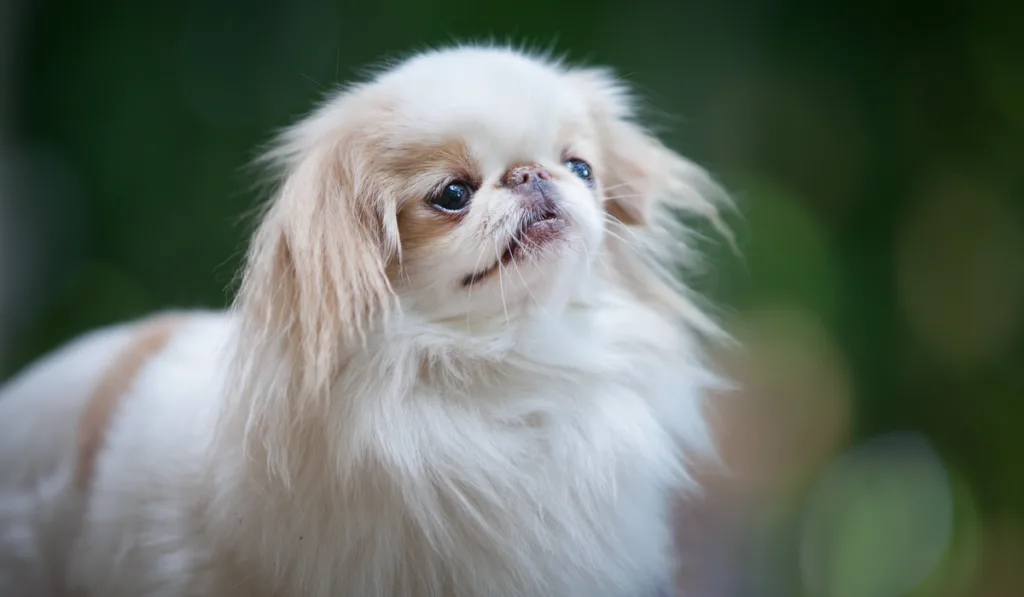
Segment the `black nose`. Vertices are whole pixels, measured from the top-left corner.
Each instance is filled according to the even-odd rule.
[[[508,170],[502,178],[502,185],[513,190],[527,184],[550,180],[550,174],[542,166],[535,164],[529,165],[518,165]]]

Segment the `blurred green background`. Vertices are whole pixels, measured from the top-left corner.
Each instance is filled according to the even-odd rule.
[[[733,474],[706,473],[709,499],[681,506],[682,589],[693,595],[929,595],[1024,595],[1024,329],[1024,2],[818,3],[794,0],[725,0],[703,3],[394,1],[277,1],[3,0],[0,17],[0,378],[83,330],[164,308],[226,305],[250,225],[242,216],[258,202],[246,164],[272,132],[304,113],[325,91],[389,57],[454,40],[510,40],[616,68],[645,97],[650,121],[669,144],[708,168],[735,194],[744,219],[735,219],[743,260],[709,242],[709,267],[692,283],[724,306],[722,317],[747,349],[721,358],[744,389],[715,401],[720,440]]]

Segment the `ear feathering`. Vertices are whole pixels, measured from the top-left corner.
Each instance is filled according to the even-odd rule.
[[[280,182],[252,239],[241,285],[234,304],[241,328],[230,381],[232,390],[247,406],[246,433],[275,437],[274,442],[262,437],[261,442],[278,450],[286,429],[312,413],[303,413],[303,409],[325,399],[346,352],[364,345],[369,337],[397,305],[385,268],[399,251],[394,206],[367,176],[359,157],[367,154],[355,145],[369,141],[356,133],[343,107],[350,98],[343,95],[283,134],[262,160],[277,170]]]
[[[682,221],[687,216],[703,217],[734,247],[733,235],[721,217],[721,210],[733,208],[730,197],[703,169],[671,150],[637,121],[635,102],[628,88],[607,68],[578,68],[568,70],[567,75],[590,102],[590,113],[597,129],[604,155],[607,221],[613,234],[609,244],[620,271],[657,303],[676,312],[698,331],[717,339],[725,339],[725,334],[712,319],[694,304],[690,291],[680,282],[679,270],[692,265],[697,253],[686,243],[694,234]]]

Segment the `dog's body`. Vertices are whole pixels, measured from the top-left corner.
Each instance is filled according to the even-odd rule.
[[[493,271],[451,265],[453,283],[482,293],[452,316],[449,301],[435,302],[452,259],[430,262],[454,242],[429,234],[435,212],[468,218],[458,187],[426,208],[400,204],[396,220],[404,269],[393,271],[387,260],[359,271],[347,269],[376,257],[376,247],[348,245],[339,257],[321,242],[321,214],[292,230],[301,201],[318,193],[315,184],[290,197],[288,186],[308,168],[300,155],[283,158],[292,172],[256,237],[237,308],[227,313],[174,313],[94,332],[49,356],[0,389],[0,594],[13,597],[77,595],[110,597],[415,596],[647,596],[670,587],[674,558],[670,518],[671,496],[691,488],[682,451],[708,448],[700,400],[714,380],[703,364],[696,331],[714,329],[677,291],[645,275],[629,236],[647,233],[650,205],[612,207],[622,220],[636,216],[635,228],[604,238],[591,193],[616,201],[602,189],[632,184],[637,195],[674,184],[655,180],[643,168],[674,154],[637,155],[625,172],[650,180],[629,181],[601,139],[593,151],[599,181],[591,184],[576,159],[566,162],[587,186],[549,164],[495,183],[549,207],[520,228],[536,261],[524,260],[511,241]],[[507,76],[545,76],[556,69],[500,50],[457,50],[433,55],[449,69],[482,61]],[[342,243],[390,230],[387,216],[367,231],[356,227],[364,216],[340,212],[325,224],[344,228]],[[485,173],[473,191],[476,211],[489,208],[489,184]],[[389,309],[383,296],[395,296],[398,309]],[[388,278],[377,288],[374,271]],[[317,277],[344,270],[328,282]],[[316,151],[307,143],[296,155]]]
[[[447,595],[645,595],[669,583],[672,554],[667,497],[678,454],[663,426],[680,417],[677,401],[696,398],[695,378],[686,361],[642,337],[654,322],[609,306],[600,329],[584,331],[596,355],[602,342],[634,345],[630,361],[604,362],[544,342],[506,356],[521,361],[524,377],[506,381],[510,390],[479,388],[480,405],[444,405],[431,387],[418,384],[412,363],[380,362],[349,384],[383,393],[385,385],[407,386],[409,394],[390,416],[361,431],[382,437],[380,460],[410,459],[341,479],[332,478],[328,462],[315,462],[293,490],[267,496],[252,488],[247,476],[264,472],[229,446],[213,449],[209,443],[221,404],[217,394],[226,346],[232,336],[230,315],[178,315],[165,347],[137,371],[103,433],[105,445],[87,485],[76,483],[81,422],[103,374],[160,319],[92,333],[38,365],[6,388],[0,408],[3,449],[3,550],[5,570],[57,582],[62,578],[102,596],[419,595],[419,587],[442,587]],[[502,405],[510,392],[521,393],[526,402]],[[464,508],[481,516],[462,521],[454,512]],[[360,419],[384,415],[370,410],[347,415]],[[37,458],[26,468],[24,453]],[[519,427],[534,417],[535,428]],[[34,588],[23,595],[47,595]]]

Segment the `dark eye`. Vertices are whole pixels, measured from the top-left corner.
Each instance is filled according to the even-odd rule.
[[[448,184],[436,194],[429,199],[430,204],[441,211],[457,213],[466,209],[473,194],[472,190],[468,184],[461,182],[453,182]]]
[[[584,161],[576,158],[571,158],[566,161],[565,164],[573,173],[581,179],[589,183],[593,180],[593,174],[590,165]]]

